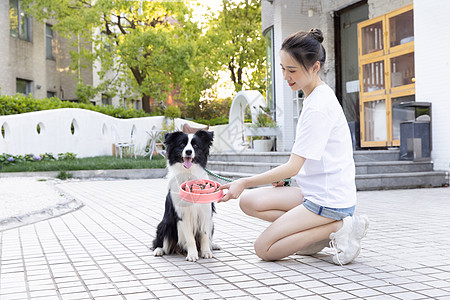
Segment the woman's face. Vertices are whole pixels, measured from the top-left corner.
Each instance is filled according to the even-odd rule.
[[[309,72],[293,58],[290,54],[283,50],[282,49],[280,54],[281,62],[281,66],[283,74],[284,79],[285,79],[292,90],[297,91],[304,88],[308,86],[312,83],[313,79],[314,72],[312,71]]]

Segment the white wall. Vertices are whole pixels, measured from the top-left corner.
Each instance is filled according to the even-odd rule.
[[[5,136],[0,135],[0,153],[7,153],[16,155],[29,153],[40,154],[47,152],[55,154],[69,152],[76,153],[78,157],[86,157],[112,154],[112,144],[117,140],[116,136],[130,139],[133,126],[136,128],[135,135],[136,149],[143,149],[148,138],[146,130],[150,131],[153,126],[161,128],[163,117],[159,117],[132,119],[118,119],[96,112],[80,109],[67,108],[65,109],[47,110],[16,115],[0,116],[0,126],[4,128]],[[72,135],[71,128],[73,122],[76,131]],[[40,133],[36,130],[39,123]]]
[[[109,155],[113,154],[113,144],[117,141],[129,141],[133,130],[133,141],[136,146],[137,154],[143,154],[149,138],[147,131],[151,131],[154,126],[157,130],[163,128],[164,116],[128,119],[118,119],[99,113],[83,109],[65,108],[27,113],[15,115],[0,116],[0,128],[3,128],[4,134],[0,133],[0,154],[5,153],[16,155],[51,153],[55,155],[68,152],[75,153],[80,158],[85,157]],[[235,134],[237,130],[232,130],[232,125],[211,126],[209,131],[214,131],[215,137],[211,152],[236,151],[244,151],[241,140],[241,134]],[[180,130],[185,122],[195,128],[204,128],[204,125],[181,119],[175,119],[175,127]],[[74,124],[75,130],[72,135],[71,124]],[[40,134],[37,129],[38,124],[40,128]]]
[[[450,171],[450,97],[449,91],[450,79],[450,56],[448,50],[450,47],[450,37],[449,33],[450,25],[450,19],[448,13],[450,10],[450,2],[446,0],[435,0],[431,6],[430,1],[422,0],[414,0],[414,7],[415,64],[416,82],[416,101],[427,101],[432,103],[432,131],[433,147],[431,155],[434,162],[434,168],[437,170],[445,170]]]

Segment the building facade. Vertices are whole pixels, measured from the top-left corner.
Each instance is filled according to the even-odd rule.
[[[4,95],[13,95],[17,93],[30,94],[37,98],[42,98],[55,96],[63,100],[77,101],[75,93],[77,79],[81,76],[84,83],[92,85],[92,68],[82,68],[77,72],[72,72],[68,69],[70,64],[69,47],[69,42],[56,34],[51,23],[41,23],[31,18],[27,17],[22,8],[20,0],[5,0],[0,2],[0,38],[2,42],[0,46],[0,60],[3,70],[0,74],[0,93]]]
[[[335,90],[356,139],[355,149],[383,149],[400,147],[400,124],[411,119],[416,122],[418,102],[432,107],[425,112],[431,119],[431,156],[436,170],[450,170],[450,136],[448,132],[450,125],[450,100],[446,99],[445,87],[450,81],[450,75],[446,70],[450,63],[450,57],[443,52],[450,44],[450,37],[446,32],[450,26],[446,13],[450,8],[448,1],[440,0],[427,5],[425,0],[402,0],[398,1],[378,0],[333,0],[329,1],[317,0],[263,0],[262,5],[262,29],[267,41],[268,65],[268,104],[272,109],[282,133],[277,142],[277,149],[283,151],[290,151],[295,139],[295,129],[302,102],[302,95],[294,92],[285,84],[281,72],[279,50],[284,39],[296,31],[307,31],[313,28],[320,28],[324,34],[323,45],[327,53],[327,60],[322,71],[322,79]]]

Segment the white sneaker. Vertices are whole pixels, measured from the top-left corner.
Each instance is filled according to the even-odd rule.
[[[354,260],[359,254],[361,249],[361,239],[366,235],[369,224],[369,220],[367,216],[363,215],[357,215],[359,216],[347,217],[343,219],[344,225],[340,230],[335,233],[330,233],[330,247],[335,250],[335,255],[333,257],[333,261],[335,264],[342,265],[347,264]]]
[[[321,241],[320,241],[313,244],[301,250],[296,252],[295,254],[299,255],[308,256],[313,255],[323,250],[324,248],[329,246],[330,239],[326,239]]]

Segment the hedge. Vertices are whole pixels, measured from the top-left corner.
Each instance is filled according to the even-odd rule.
[[[57,98],[53,98],[35,99],[32,95],[27,96],[20,94],[13,95],[15,96],[0,95],[0,115],[10,115],[45,110],[64,108],[78,108],[90,110],[105,114],[117,118],[124,119],[144,117],[150,116],[151,115],[142,110],[137,110],[129,108],[119,107],[115,107],[111,105],[101,106],[96,106],[92,104],[78,103],[66,101],[62,101]]]

